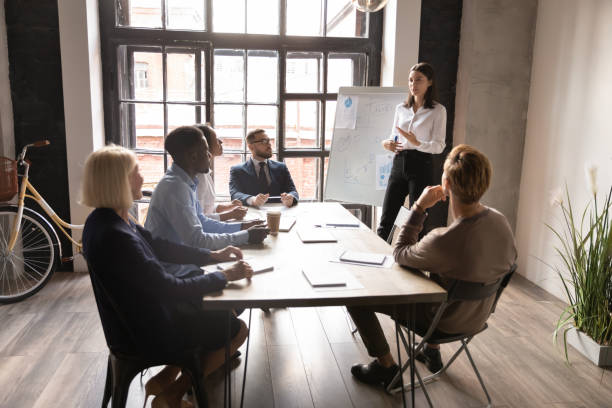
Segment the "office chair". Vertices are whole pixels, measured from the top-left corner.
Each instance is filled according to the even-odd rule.
[[[469,351],[468,346],[473,337],[487,329],[488,325],[484,323],[483,327],[475,331],[458,334],[447,334],[436,330],[440,319],[448,306],[452,303],[459,301],[470,301],[483,300],[495,294],[495,299],[492,305],[489,315],[493,313],[500,296],[515,272],[517,265],[513,264],[509,272],[495,282],[487,284],[457,280],[452,281],[448,293],[447,300],[440,305],[428,329],[415,328],[414,332],[422,338],[420,343],[414,344],[412,352],[416,355],[421,352],[427,342],[442,344],[460,341],[461,345],[446,364],[437,372],[422,379],[415,365],[414,370],[428,402],[431,408],[432,404],[425,385],[435,380],[443,374],[464,350],[484,392],[488,402],[488,406],[491,406],[491,399],[483,380]],[[410,366],[407,361],[385,390],[391,393],[400,391],[402,387],[398,383],[402,374]],[[407,352],[410,352],[404,333],[400,331],[400,336]],[[406,335],[410,335],[408,329],[403,327]],[[404,387],[408,390],[414,385],[410,384]]]

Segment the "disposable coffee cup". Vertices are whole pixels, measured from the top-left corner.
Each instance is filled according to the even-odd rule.
[[[267,224],[271,235],[277,235],[279,231],[281,212],[279,211],[268,211],[267,214]]]

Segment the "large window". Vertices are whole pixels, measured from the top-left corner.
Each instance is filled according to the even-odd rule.
[[[333,122],[338,89],[342,86],[379,85],[382,13],[368,14],[357,11],[350,0],[110,0],[100,2],[106,134],[107,140],[133,149],[138,157],[147,187],[154,187],[172,160],[163,150],[164,136],[177,126],[211,122],[224,142],[224,155],[215,159],[213,175],[218,196],[228,197],[229,167],[249,158],[244,138],[249,130],[263,128],[274,142],[274,159],[283,161],[288,165],[302,199],[321,200],[333,133]]]

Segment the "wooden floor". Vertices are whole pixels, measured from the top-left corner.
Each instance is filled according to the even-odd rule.
[[[32,298],[16,304],[0,306],[0,407],[100,407],[106,369],[107,351],[88,276],[80,273],[57,273],[48,286]],[[380,389],[363,385],[352,379],[349,369],[352,363],[369,361],[360,339],[351,335],[343,308],[273,309],[268,315],[255,309],[252,316],[250,353],[245,401],[246,407],[401,407],[401,397],[387,395]],[[473,340],[471,350],[490,391],[495,407],[612,407],[612,370],[598,368],[572,350],[570,356],[573,364],[569,367],[551,343],[551,332],[562,305],[557,300],[518,276],[502,297],[488,330]],[[462,356],[441,379],[427,387],[436,407],[483,407],[486,401],[466,358]],[[223,398],[222,376],[216,373],[209,378],[208,389],[211,406],[221,406]],[[141,407],[144,395],[139,380],[135,379],[131,386],[128,407]],[[235,391],[241,384],[244,361],[238,361],[233,372]],[[384,326],[389,339],[394,339],[391,322],[384,318]],[[426,406],[422,392],[417,390],[417,406]],[[451,346],[442,347],[443,359],[452,353]],[[239,401],[235,393],[234,404]]]

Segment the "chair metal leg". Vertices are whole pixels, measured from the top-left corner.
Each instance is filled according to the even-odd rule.
[[[463,346],[465,347],[465,351],[477,377],[484,392],[486,396],[488,402],[488,406],[491,406],[492,402],[489,394],[482,379],[480,374],[467,347],[467,342],[466,342],[462,340]]]
[[[113,380],[112,368],[110,355],[109,354],[107,365],[107,369],[105,385],[102,403],[101,408],[107,408],[109,402],[112,394]]]
[[[343,307],[343,308],[348,325],[350,330],[353,335],[357,332],[357,329],[346,307]]]

